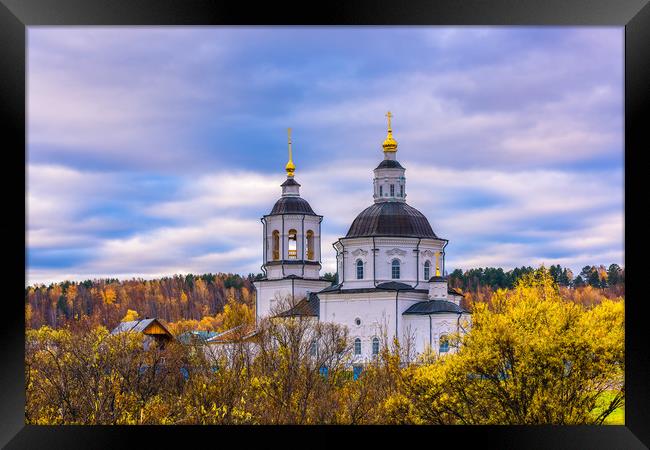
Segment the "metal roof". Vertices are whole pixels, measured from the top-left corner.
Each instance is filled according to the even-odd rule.
[[[410,306],[402,315],[425,315],[441,313],[468,313],[468,312],[455,303],[443,300],[430,300],[416,303]]]
[[[392,168],[399,168],[404,169],[404,167],[400,165],[399,161],[393,160],[382,160],[380,164],[377,166],[375,170],[377,169]]]
[[[416,209],[403,202],[391,201],[387,201],[374,204],[362,211],[354,220],[345,238],[359,237],[380,236],[392,236],[426,238],[437,238],[431,227],[430,223],[424,215]]]
[[[276,316],[277,317],[307,316],[319,317],[319,308],[320,300],[315,293],[310,293],[309,296],[301,300],[294,306],[288,310],[281,313]]]
[[[410,290],[414,289],[413,286],[400,282],[392,281],[387,282],[381,283],[376,286],[377,289],[388,290]]]
[[[116,334],[122,332],[130,331],[137,332],[143,332],[151,323],[155,321],[159,323],[170,335],[172,334],[168,329],[165,323],[161,320],[154,318],[148,318],[139,320],[122,322],[116,327],[111,331],[111,334]]]
[[[295,213],[298,214],[317,215],[315,213],[307,201],[300,197],[294,196],[289,196],[285,197],[281,197],[274,205],[269,215],[284,214],[291,214]]]

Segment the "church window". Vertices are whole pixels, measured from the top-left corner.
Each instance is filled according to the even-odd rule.
[[[363,279],[364,277],[364,268],[363,261],[361,260],[357,260],[356,265],[356,275],[357,279]]]
[[[391,184],[390,187],[390,195],[391,197],[395,196],[395,188],[394,184]]]
[[[361,324],[361,319],[357,317],[355,320],[355,324],[358,326],[362,325]]]
[[[398,196],[403,197],[404,195],[404,185],[400,185],[400,195]]]
[[[383,186],[379,186],[379,196],[382,197],[383,195]]]
[[[314,339],[311,343],[310,348],[310,355],[312,356],[316,356],[317,354],[317,343]]]
[[[372,354],[374,355],[378,355],[379,353],[379,339],[376,337],[375,336],[372,340]]]
[[[424,278],[425,280],[429,280],[430,278],[430,262],[428,261],[426,261],[424,265]]]
[[[391,266],[392,272],[391,270],[392,279],[399,279],[400,277],[400,262],[397,258],[392,261],[392,268]]]
[[[443,334],[440,338],[439,353],[444,353],[448,352],[449,348],[449,340],[447,336]]]
[[[313,260],[314,258],[314,234],[312,230],[308,230],[306,234],[307,254],[307,259],[309,260]]]
[[[297,232],[295,229],[291,229],[290,231],[289,229],[288,242],[288,257],[291,259],[296,259],[297,257]]]
[[[354,341],[354,354],[357,355],[361,355],[361,342],[360,338],[356,338]]]
[[[279,232],[278,230],[274,230],[272,234],[272,241],[273,249],[272,247],[273,255],[273,260],[279,260],[280,256],[279,255]]]

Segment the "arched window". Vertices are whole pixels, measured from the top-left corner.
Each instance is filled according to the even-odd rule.
[[[439,353],[444,353],[448,352],[449,348],[449,340],[447,336],[443,334],[440,338]]]
[[[356,278],[359,279],[363,279],[364,277],[364,265],[362,260],[357,260],[356,265]]]
[[[288,240],[288,257],[291,259],[296,259],[297,257],[297,232],[295,229],[291,229],[290,231],[289,229]]]
[[[382,197],[383,195],[383,187],[381,184],[379,187],[379,196]]]
[[[430,267],[431,265],[429,261],[426,261],[424,265],[424,279],[428,281],[431,278],[430,273]]]
[[[392,261],[392,268],[391,266],[392,272],[391,271],[392,276],[392,279],[399,279],[400,277],[400,262],[397,258]]]
[[[394,184],[391,184],[390,187],[390,196],[393,197],[395,196],[395,188]]]
[[[272,242],[273,260],[279,260],[280,257],[279,252],[279,232],[278,230],[274,230],[272,234]]]
[[[314,234],[312,230],[308,230],[306,234],[307,258],[309,260],[313,260],[314,258]]]
[[[379,340],[377,337],[373,337],[372,342],[372,355],[378,355],[379,353]]]
[[[404,185],[400,185],[400,197],[404,197]]]
[[[361,355],[361,350],[362,352],[361,346],[361,342],[360,338],[356,338],[354,341],[354,354],[357,355]]]

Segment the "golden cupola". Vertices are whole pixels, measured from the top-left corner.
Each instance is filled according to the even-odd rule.
[[[396,152],[398,144],[395,140],[392,135],[392,131],[391,122],[392,115],[389,110],[386,115],[388,121],[387,136],[382,145],[385,152]]]

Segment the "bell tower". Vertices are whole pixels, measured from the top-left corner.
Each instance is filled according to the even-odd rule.
[[[263,261],[262,268],[265,279],[255,282],[257,293],[257,318],[273,313],[273,302],[279,297],[290,296],[296,300],[306,296],[310,292],[316,292],[330,285],[328,281],[320,280],[321,258],[321,223],[324,217],[315,213],[308,202],[300,196],[300,185],[295,179],[296,168],[293,159],[291,133],[290,127],[288,133],[288,161],[285,167],[286,179],[281,185],[282,193],[269,213],[260,218],[263,226]]]

